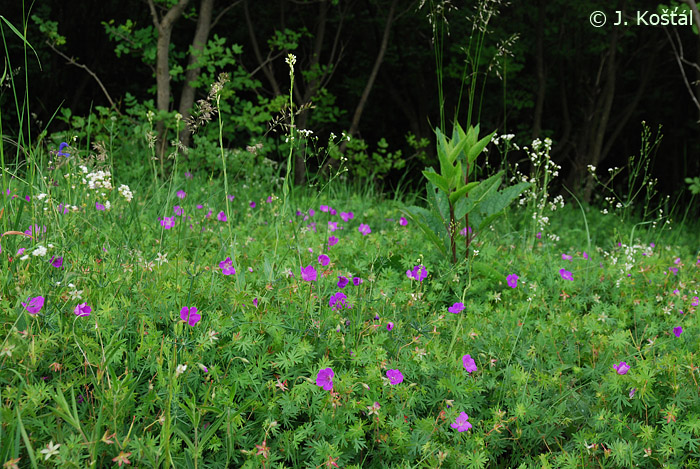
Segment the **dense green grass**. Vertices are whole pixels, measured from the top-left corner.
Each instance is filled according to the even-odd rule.
[[[161,187],[134,187],[130,202],[112,178],[71,149],[72,155],[40,158],[2,188],[2,271],[0,381],[0,461],[9,467],[108,467],[125,464],[141,467],[495,467],[698,467],[700,427],[698,311],[698,227],[636,225],[574,203],[547,213],[550,221],[534,228],[528,205],[515,207],[475,239],[470,262],[453,265],[440,257],[415,226],[401,224],[401,207],[421,201],[422,193],[384,198],[382,194],[349,190],[338,180],[318,191],[295,191],[285,208],[280,187],[257,181],[254,173],[229,181],[228,207],[223,181],[202,176],[186,177],[181,169]],[[427,275],[421,282],[406,275],[423,265]],[[393,385],[387,371],[398,369],[404,381]],[[327,368],[333,369],[332,383],[316,379]],[[303,280],[308,265],[317,273],[314,281]],[[46,300],[35,314],[30,298]],[[459,313],[448,312],[457,302],[465,306]],[[331,306],[339,291],[347,298]],[[339,276],[350,280],[339,289]]]

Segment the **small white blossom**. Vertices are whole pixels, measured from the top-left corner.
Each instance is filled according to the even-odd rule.
[[[181,364],[177,366],[176,370],[175,377],[177,377],[186,371],[187,367],[187,365]]]

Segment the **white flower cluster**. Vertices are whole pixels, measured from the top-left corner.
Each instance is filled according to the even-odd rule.
[[[109,171],[98,170],[93,172],[88,173],[85,178],[83,178],[81,182],[85,185],[87,183],[88,187],[93,190],[98,189],[112,190],[111,175]],[[81,166],[82,173],[87,173],[87,169],[85,166]]]
[[[133,198],[133,194],[128,185],[121,184],[118,190],[118,191],[121,196],[125,198],[127,202],[131,202]]]
[[[500,135],[494,134],[491,141],[496,147],[503,145],[507,149],[513,149],[518,150],[520,149],[517,143],[511,141],[515,138],[515,134],[508,134]]]

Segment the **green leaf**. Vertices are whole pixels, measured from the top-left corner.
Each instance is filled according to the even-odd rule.
[[[401,212],[411,220],[423,233],[427,240],[431,241],[444,257],[448,257],[448,245],[446,240],[440,238],[437,234],[438,230],[446,231],[440,221],[436,219],[433,213],[428,210],[421,207],[411,206],[412,207],[402,208]]]
[[[455,218],[463,218],[466,213],[472,213],[473,210],[486,199],[490,192],[497,190],[501,182],[502,172],[500,172],[482,181],[481,181],[479,185],[472,190],[470,197],[466,199],[466,204],[459,206],[459,211],[455,210]]]
[[[457,140],[456,144],[451,149],[448,155],[449,161],[453,162],[457,159],[460,153],[467,147],[469,143],[469,139],[462,139],[458,141]],[[451,143],[455,143],[454,138]]]
[[[447,194],[449,191],[448,182],[444,177],[434,172],[422,171],[423,175],[433,184],[439,189]]]
[[[449,199],[450,203],[454,205],[460,198],[464,196],[481,183],[477,181],[473,181],[463,186],[459,189],[455,191],[450,194]]]
[[[478,157],[486,146],[491,140],[496,132],[497,131],[493,131],[492,133],[486,136],[480,140],[470,147],[467,154],[467,159],[470,164]]]

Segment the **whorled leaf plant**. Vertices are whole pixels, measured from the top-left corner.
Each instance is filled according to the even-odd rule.
[[[437,151],[440,167],[439,174],[431,167],[422,172],[428,181],[427,190],[431,210],[414,206],[406,208],[403,212],[412,219],[430,241],[432,241],[445,257],[450,256],[453,264],[457,263],[457,227],[460,219],[464,218],[465,235],[465,259],[469,258],[469,246],[474,237],[497,217],[503,214],[506,207],[528,187],[530,183],[522,182],[499,191],[503,175],[502,171],[482,181],[470,181],[473,171],[475,161],[494,136],[495,131],[479,139],[479,125],[471,126],[466,131],[455,121],[451,138],[447,137],[440,129],[436,129],[437,139]]]

